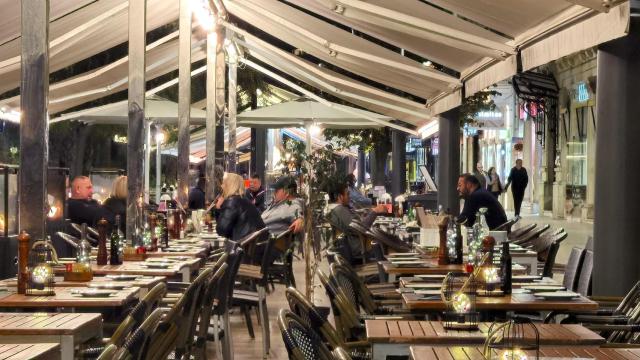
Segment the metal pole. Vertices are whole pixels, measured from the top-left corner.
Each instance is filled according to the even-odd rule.
[[[236,102],[237,90],[237,59],[230,55],[229,58],[229,68],[228,72],[229,80],[228,114],[228,123],[229,139],[228,152],[229,158],[227,171],[232,172],[236,172],[236,122],[237,106]]]
[[[145,60],[146,14],[146,0],[129,1],[129,42],[128,103],[129,120],[128,127],[127,166],[128,183],[126,237],[131,245],[136,229],[136,221],[139,216],[137,202],[142,193],[142,185],[144,131],[145,119],[144,113],[145,101]]]
[[[215,163],[217,168],[215,172],[216,186],[221,186],[224,167],[224,134],[225,112],[226,105],[225,88],[226,74],[225,69],[226,67],[224,50],[223,46],[225,37],[225,33],[224,28],[220,27],[217,30],[217,38],[215,64],[215,121],[216,127],[215,134],[216,138],[215,155]]]
[[[179,31],[179,87],[178,148],[177,170],[178,186],[178,199],[183,204],[187,204],[188,200],[189,182],[189,124],[190,118],[191,96],[191,21],[192,20],[190,2],[189,0],[180,0]]]
[[[22,25],[21,30],[21,112],[22,116],[20,130],[20,161],[21,167],[19,173],[19,226],[30,234],[32,241],[43,239],[46,234],[47,184],[48,149],[48,102],[49,80],[49,0],[40,1],[22,1],[21,6]]]
[[[307,210],[308,215],[305,220],[306,224],[304,253],[305,259],[305,280],[306,288],[305,294],[308,300],[313,301],[313,275],[311,259],[312,257],[313,226],[314,226],[310,200],[311,192],[311,183],[310,179],[314,177],[310,164],[307,164],[308,170],[308,183],[306,184]],[[311,121],[305,121],[306,141],[306,152],[307,156],[310,156],[312,152]]]
[[[161,147],[162,141],[158,134],[161,132],[162,127],[156,124],[156,171],[155,194],[155,198],[156,204],[160,204],[161,180]]]
[[[145,203],[149,203],[150,191],[150,163],[151,133],[150,129],[151,125],[149,121],[145,121],[144,138],[145,138],[144,149],[144,199]]]
[[[444,210],[449,209],[452,215],[458,215],[460,210],[460,202],[457,191],[457,181],[460,174],[460,140],[459,109],[455,108],[440,115],[439,124],[439,152],[437,185],[438,189],[438,204],[443,206]]]
[[[216,119],[215,110],[215,96],[216,74],[215,70],[216,58],[216,51],[217,37],[216,32],[211,32],[207,34],[206,83],[206,161],[205,165],[206,181],[206,187],[205,191],[207,203],[211,202],[216,198],[215,189],[215,149],[216,145],[215,126]]]
[[[392,194],[394,198],[399,195],[404,193],[406,189],[406,135],[398,130],[392,130],[392,183]]]

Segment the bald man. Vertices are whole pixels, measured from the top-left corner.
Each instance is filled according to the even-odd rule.
[[[93,187],[90,179],[85,176],[79,176],[74,178],[71,184],[71,196],[67,202],[68,218],[74,223],[80,224],[85,223],[90,226],[95,226],[100,219],[104,218],[112,224],[114,216],[110,211],[106,209],[95,200],[91,199],[93,192]]]

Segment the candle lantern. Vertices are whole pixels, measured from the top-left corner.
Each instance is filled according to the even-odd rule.
[[[469,275],[460,273],[449,273],[445,278],[441,290],[441,297],[446,306],[444,317],[444,326],[446,329],[459,330],[474,330],[478,328],[479,318],[479,314],[476,308],[476,280],[473,273]]]
[[[54,248],[49,241],[38,241],[33,244],[29,253],[28,266],[28,279],[25,294],[33,296],[50,296],[55,295],[54,286],[54,274],[52,266],[57,263],[57,255]]]
[[[488,335],[484,345],[484,357],[489,360],[495,359],[504,360],[518,360],[539,359],[539,347],[540,343],[539,332],[536,327],[530,319],[516,316],[509,321],[504,323],[493,323],[489,328]]]

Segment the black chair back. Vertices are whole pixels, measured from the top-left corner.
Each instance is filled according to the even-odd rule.
[[[285,309],[281,309],[278,316],[278,324],[290,359],[299,360],[333,360],[333,356],[331,352],[324,343],[319,335],[305,324],[299,317],[290,311]]]
[[[538,225],[534,223],[533,224],[525,225],[519,228],[512,231],[512,232],[508,234],[508,239],[510,240],[514,240],[520,237],[533,229]]]
[[[244,256],[244,251],[238,244],[232,241],[228,241],[226,247],[228,256],[227,261],[228,266],[224,274],[220,280],[215,298],[218,299],[218,303],[213,313],[217,315],[222,315],[228,311],[229,305],[233,294],[235,279],[238,273],[240,265]]]
[[[553,277],[553,268],[555,264],[555,260],[560,246],[560,242],[553,242],[549,248],[547,254],[542,274],[543,277],[549,277],[549,278]]]
[[[588,296],[591,295],[591,285],[593,266],[594,255],[593,251],[585,249],[585,251],[579,275],[577,282],[577,292],[584,296]]]
[[[581,267],[584,255],[585,250],[580,248],[574,247],[571,251],[568,261],[565,268],[565,272],[563,281],[563,285],[567,290],[571,291],[575,291],[577,287],[577,281]]]

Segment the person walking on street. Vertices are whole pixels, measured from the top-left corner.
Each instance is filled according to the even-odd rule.
[[[474,174],[478,180],[480,184],[480,188],[484,190],[488,190],[488,188],[489,180],[486,172],[484,172],[482,163],[478,161],[476,168],[476,170]]]
[[[520,216],[520,211],[522,202],[524,197],[524,193],[528,183],[528,175],[526,169],[522,165],[522,160],[518,159],[516,162],[516,166],[511,169],[506,186],[505,187],[505,192],[512,183],[512,193],[514,200],[515,214],[516,218]]]
[[[500,194],[502,193],[502,186],[500,178],[495,168],[496,167],[491,167],[488,172],[489,177],[488,190],[498,199]]]

